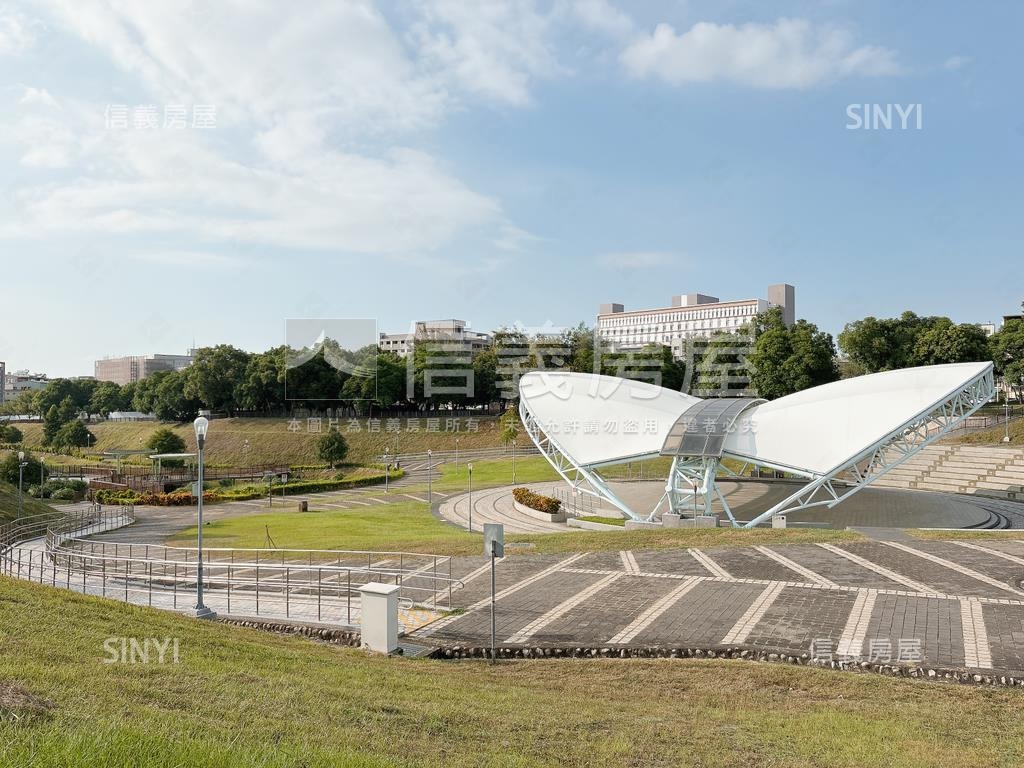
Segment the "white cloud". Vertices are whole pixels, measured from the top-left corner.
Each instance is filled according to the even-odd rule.
[[[623,51],[620,59],[631,74],[640,78],[659,78],[671,84],[723,81],[767,89],[804,88],[846,76],[877,76],[897,73],[900,67],[892,50],[870,45],[856,45],[850,33],[837,27],[817,25],[802,19],[781,19],[772,24],[723,25],[707,22],[698,23],[680,35],[669,24],[659,24],[651,35],[639,38]]]
[[[502,217],[498,203],[467,188],[422,152],[399,148],[378,159],[324,148],[313,157],[302,157],[287,166],[268,163],[255,167],[221,156],[203,144],[196,131],[110,131],[83,150],[86,165],[108,170],[61,185],[41,185],[21,192],[25,233],[50,233],[60,231],[93,231],[106,234],[177,233],[208,241],[241,242],[336,251],[386,254],[436,249],[462,231],[476,227],[501,228]]]
[[[611,37],[615,38],[628,36],[634,29],[633,21],[628,15],[612,5],[608,0],[569,0],[566,8],[568,16],[586,28],[591,29]]]
[[[676,264],[678,258],[674,253],[662,251],[630,251],[628,252],[615,252],[602,254],[597,257],[598,264],[606,268],[627,270],[651,268]]]
[[[214,252],[210,252],[186,250],[162,250],[158,251],[145,251],[131,255],[135,260],[157,265],[196,269],[201,268],[228,268],[244,266],[245,262],[238,257]]]
[[[58,24],[108,56],[116,66],[138,77],[147,101],[156,104],[214,104],[218,112],[216,130],[105,130],[102,105],[64,103],[63,123],[24,122],[16,137],[26,146],[25,165],[60,167],[77,161],[79,173],[72,180],[39,184],[21,189],[22,217],[5,232],[36,236],[59,231],[88,231],[112,235],[177,233],[205,244],[183,251],[204,253],[209,243],[239,242],[334,251],[385,254],[398,258],[434,251],[466,233],[504,249],[529,238],[504,217],[498,202],[465,186],[429,154],[410,147],[404,136],[436,124],[453,101],[441,76],[410,56],[379,12],[365,0],[310,2],[297,14],[285,5],[263,3],[242,13],[231,5],[193,4],[183,10],[172,4],[107,2],[103,0],[45,0]],[[45,91],[29,97],[39,105]]]
[[[448,97],[438,83],[419,73],[381,14],[367,0],[309,0],[298,13],[286,4],[263,3],[241,9],[230,3],[123,3],[106,0],[45,0],[60,24],[106,53],[125,71],[139,74],[161,102],[216,105],[219,117],[227,122],[275,123],[287,111],[314,112],[331,118],[336,130],[352,134],[409,130],[436,123]]]
[[[554,76],[565,72],[558,63],[551,38],[554,21],[553,14],[540,12],[532,0],[515,0],[505,3],[456,0],[417,0],[415,6],[419,19],[412,26],[412,38],[426,64],[444,81],[496,101],[520,106],[530,103],[530,84],[534,79]]]
[[[943,68],[949,71],[957,71],[969,65],[972,61],[971,57],[961,56],[958,55],[947,58],[943,64]]]
[[[15,11],[7,9],[0,9],[0,55],[19,55],[32,47],[35,41],[35,34],[32,28],[32,24],[21,14]]]
[[[19,102],[20,105],[27,106],[42,106],[55,108],[59,109],[59,105],[50,93],[44,88],[36,88],[29,86],[24,86],[23,94]]]

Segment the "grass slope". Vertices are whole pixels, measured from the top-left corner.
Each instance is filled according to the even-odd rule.
[[[0,716],[0,764],[20,767],[217,766],[224,768],[295,766],[738,766],[988,766],[1017,764],[1024,751],[1024,722],[1018,717],[1023,698],[1014,690],[972,688],[766,664],[714,661],[539,660],[495,665],[370,657],[357,650],[328,647],[301,638],[273,636],[0,578],[0,600],[5,618],[0,636],[0,690],[16,691]],[[179,663],[105,663],[104,640],[120,637],[178,639]],[[18,700],[35,700],[35,709],[19,708]]]
[[[255,464],[282,464],[297,465],[318,463],[316,445],[319,435],[307,432],[304,420],[299,432],[288,431],[289,420],[281,418],[235,418],[214,420],[211,424],[207,445],[207,460],[214,464],[236,465]],[[391,452],[412,453],[424,452],[428,449],[443,451],[454,450],[457,437],[460,449],[502,447],[496,418],[480,418],[478,432],[466,432],[466,418],[461,418],[459,432],[426,432],[426,419],[420,419],[420,432],[385,433],[383,424],[380,432],[368,433],[366,419],[360,419],[362,431],[358,433],[347,433],[347,419],[340,420],[341,428],[350,445],[349,462],[368,463],[389,448]],[[88,453],[98,455],[107,450],[133,450],[142,448],[152,432],[162,427],[169,427],[184,439],[190,451],[194,450],[194,435],[192,424],[172,425],[149,422],[105,422],[89,426],[97,440]],[[42,424],[19,424],[26,446],[35,447],[42,443]],[[242,449],[247,439],[252,451],[247,455]],[[401,428],[406,429],[407,420],[401,419]],[[442,417],[439,428],[444,429],[445,421]]]
[[[989,445],[1007,446],[1003,441],[1006,431],[1005,424],[993,428],[966,434],[945,440],[943,442],[953,444]],[[1011,419],[1009,425],[1010,445],[1017,447],[1024,445],[1024,418]]]
[[[0,523],[15,519],[18,511],[18,487],[0,481]],[[55,510],[47,504],[30,497],[27,493],[23,495],[24,511],[25,516],[51,513]]]

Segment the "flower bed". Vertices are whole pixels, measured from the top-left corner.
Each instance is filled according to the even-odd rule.
[[[515,508],[522,513],[535,518],[551,522],[563,522],[567,519],[565,512],[561,510],[561,501],[550,497],[535,493],[524,487],[513,488],[512,494]]]

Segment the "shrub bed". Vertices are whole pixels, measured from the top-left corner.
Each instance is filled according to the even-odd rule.
[[[535,493],[524,487],[513,488],[513,498],[519,503],[538,511],[548,514],[554,515],[559,512],[561,505],[561,501],[550,497]]]
[[[96,501],[102,504],[132,504],[162,506],[187,506],[195,503],[189,492],[176,491],[172,493],[140,493],[136,491],[123,489],[105,489],[95,491]],[[283,496],[321,492],[374,485],[384,481],[384,472],[379,474],[347,479],[297,481],[284,484],[274,484],[273,490],[274,496]],[[206,490],[203,495],[204,503],[214,503],[222,501],[239,501],[263,498],[268,495],[268,486],[249,486],[234,488],[218,488],[214,490]],[[390,478],[394,480],[404,475],[403,469],[390,472]]]

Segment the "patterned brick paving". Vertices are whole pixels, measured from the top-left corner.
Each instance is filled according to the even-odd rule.
[[[997,586],[1024,576],[1024,567],[985,550],[984,546],[1024,556],[1024,544],[1003,540],[984,541],[981,551],[950,542],[927,542],[908,539],[900,544],[913,552],[877,542],[853,542],[840,548],[861,558],[855,561],[815,544],[775,546],[768,548],[801,569],[801,573],[752,548],[614,552],[555,556],[513,555],[498,563],[498,641],[507,644],[548,645],[625,643],[631,645],[734,645],[828,655],[840,654],[864,661],[918,662],[948,667],[966,667],[1017,674],[1024,672],[1024,597]],[[479,574],[456,593],[455,604],[470,609],[411,634],[447,644],[485,644],[489,639],[489,578],[483,558],[459,558],[452,569],[456,576]],[[873,570],[879,567],[908,582],[900,584]],[[699,561],[709,557],[711,569]]]

